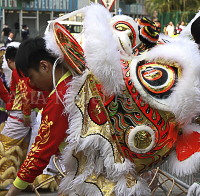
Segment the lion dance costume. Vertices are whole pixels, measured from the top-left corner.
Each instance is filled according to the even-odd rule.
[[[69,120],[69,127],[66,131],[67,135],[66,141],[67,145],[64,150],[63,158],[66,169],[66,175],[60,185],[60,191],[65,195],[84,195],[91,196],[96,195],[113,196],[150,195],[150,191],[145,180],[139,175],[158,166],[168,159],[172,169],[177,175],[191,174],[199,168],[199,145],[200,129],[198,124],[193,123],[200,110],[200,57],[198,47],[193,41],[183,37],[172,39],[161,35],[158,41],[158,36],[154,31],[154,24],[145,19],[140,21],[139,26],[129,16],[112,16],[103,6],[93,4],[74,13],[84,12],[84,32],[85,42],[82,48],[64,27],[57,22],[73,15],[73,12],[56,20],[50,25],[50,32],[54,39],[46,48],[55,47],[57,56],[64,57],[76,73],[66,91],[64,106]]]
[[[168,159],[170,163],[172,171],[179,175],[190,174],[198,170],[199,164],[199,125],[192,122],[198,114],[200,107],[199,89],[200,85],[199,70],[200,57],[197,45],[187,38],[181,37],[173,40],[161,35],[158,41],[156,35],[149,38],[154,47],[144,49],[144,43],[145,30],[148,34],[150,24],[140,20],[140,31],[138,25],[128,16],[119,16],[111,17],[108,11],[99,5],[93,5],[85,9],[84,30],[85,41],[83,49],[87,68],[81,75],[74,78],[66,95],[66,111],[69,115],[69,126],[66,150],[63,156],[67,171],[67,175],[61,183],[60,188],[64,194],[93,195],[150,195],[146,182],[138,175],[158,166]],[[58,31],[62,28],[56,23],[53,30]],[[138,51],[133,54],[133,48],[139,44]],[[149,40],[147,35],[145,39]]]

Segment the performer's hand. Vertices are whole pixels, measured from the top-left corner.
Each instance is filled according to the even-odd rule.
[[[200,194],[200,184],[199,184],[196,182],[192,184],[188,190],[188,192],[187,196],[199,196]]]
[[[30,126],[31,122],[31,121],[30,117],[24,117],[24,126],[26,127]]]
[[[7,196],[14,196],[18,195],[21,191],[21,190],[17,188],[13,185],[12,186],[6,195]]]

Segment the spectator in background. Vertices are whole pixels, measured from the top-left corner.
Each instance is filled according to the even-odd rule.
[[[156,20],[158,21],[155,21],[156,27],[157,32],[160,33],[161,31],[161,26],[160,21]]]
[[[12,41],[13,43],[14,38],[13,40],[14,36],[15,35],[11,32],[10,32],[7,40],[5,45],[7,48],[7,44],[11,43]]]
[[[22,25],[22,32],[21,30],[22,41],[23,41],[29,38],[29,27],[28,29],[27,25]]]
[[[176,29],[174,29],[174,34],[173,32],[172,38],[178,37],[179,33],[178,35]]]
[[[2,31],[2,40],[4,44],[4,46],[6,46],[6,42],[8,38],[9,34],[11,31],[10,27],[9,29],[7,22],[4,26],[4,27]]]
[[[15,31],[14,34],[14,41],[16,39],[17,33],[19,36],[19,18],[14,24]]]
[[[179,26],[183,31],[186,26],[184,25],[184,21],[182,21],[180,26]]]
[[[180,27],[179,23],[177,24],[175,29],[176,29],[177,34],[181,34],[180,33],[182,30]]]
[[[135,18],[134,20],[137,24],[138,22],[138,18]]]
[[[167,35],[167,33],[166,29],[168,25],[169,24],[166,24],[163,30],[164,35]]]
[[[174,33],[174,29],[175,29],[173,24],[171,20],[170,22],[166,29],[167,34],[169,37],[173,37],[172,36]]]

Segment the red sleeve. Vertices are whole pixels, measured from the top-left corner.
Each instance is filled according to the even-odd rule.
[[[2,99],[6,104],[6,108],[7,110],[11,110],[12,109],[12,105],[15,98],[16,92],[16,84],[17,86],[16,79],[16,75],[13,70],[12,75],[12,76],[10,84],[10,93],[6,90],[4,85],[2,81],[1,80],[0,89],[0,98],[2,98]]]
[[[49,162],[50,159],[52,155],[56,153],[61,142],[63,142],[65,137],[66,137],[66,130],[68,127],[68,121],[67,117],[63,114],[64,107],[60,101],[56,98],[56,93],[54,93],[48,100],[46,105],[44,108],[42,115],[42,120],[38,134],[38,135],[35,140],[35,142],[32,146],[32,148],[28,154],[18,173],[18,177],[22,180],[27,182],[32,183],[37,176],[41,174]]]
[[[10,90],[11,94],[16,92],[16,84],[17,86],[16,77],[19,76],[15,73],[18,73],[14,70],[12,73],[12,76],[10,84]]]
[[[18,85],[18,89],[22,102],[22,111],[25,116],[30,116],[31,112],[31,97],[34,93],[34,91],[32,91],[28,85],[28,80],[30,79],[26,78],[21,78],[20,80],[19,78]]]
[[[6,104],[10,99],[10,95],[3,83],[1,79],[0,80],[0,97]]]
[[[26,94],[27,93],[23,93],[21,94],[22,96],[22,111],[25,116],[30,116],[31,114],[31,105],[30,100],[32,100],[28,98]]]

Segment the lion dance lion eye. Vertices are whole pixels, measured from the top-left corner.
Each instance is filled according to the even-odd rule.
[[[130,30],[130,27],[126,24],[120,23],[116,23],[118,24],[114,25],[114,28],[119,31],[123,31]]]
[[[120,32],[127,31],[125,30],[130,30],[130,33],[128,35],[128,39],[130,39],[132,46],[133,47],[134,47],[136,43],[135,44],[136,40],[136,33],[132,25],[129,23],[125,21],[120,21],[116,22],[113,26],[114,29]]]
[[[169,97],[172,91],[172,89],[176,84],[178,79],[181,75],[181,71],[178,66],[172,66],[165,62],[158,62],[144,63],[144,60],[143,62],[138,64],[136,68],[136,73],[138,80],[142,86],[144,90],[152,96],[158,99],[165,99]]]

